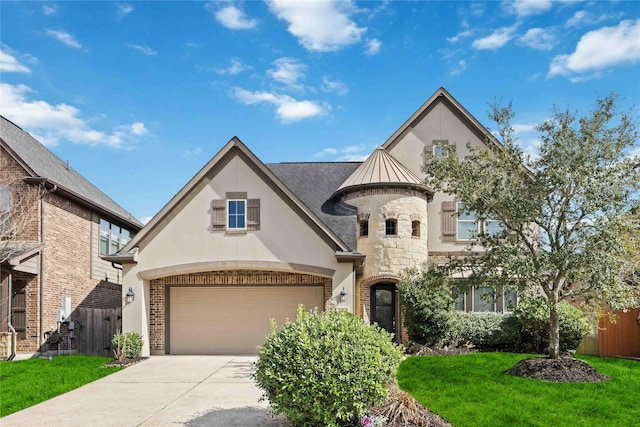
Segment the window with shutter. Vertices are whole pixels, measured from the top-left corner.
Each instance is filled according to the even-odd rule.
[[[444,201],[442,204],[442,242],[455,242],[456,238],[457,226],[456,205],[456,201]]]
[[[227,199],[216,199],[211,201],[211,227],[212,231],[253,231],[260,230],[260,199],[236,199],[228,196],[246,196],[246,193],[227,193]]]
[[[426,145],[425,148],[424,155],[425,165],[429,165],[434,158],[444,157],[448,156],[450,152],[455,152],[455,144],[449,143],[449,140],[432,140],[432,145]]]

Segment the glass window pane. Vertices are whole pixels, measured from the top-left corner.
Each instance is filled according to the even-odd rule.
[[[240,214],[245,214],[245,201],[237,201],[237,213]]]
[[[480,287],[478,288],[474,288],[473,293],[474,312],[494,312],[494,307],[495,297],[493,289],[488,287]]]
[[[242,215],[238,215],[237,218],[237,228],[245,228],[245,217]]]
[[[465,311],[465,299],[466,295],[463,293],[456,296],[454,293],[455,300],[454,309],[460,311]]]
[[[121,228],[121,237],[122,235],[121,241],[121,245],[123,246],[127,244],[131,238],[130,236],[130,232],[127,230],[123,228],[122,230]]]
[[[507,312],[511,312],[517,305],[517,294],[513,291],[509,290],[505,290],[504,293],[504,306],[503,311]]]
[[[100,255],[108,255],[109,253],[109,245],[108,238],[103,236],[101,236],[100,239]]]
[[[234,215],[230,215],[229,218],[229,228],[237,228],[237,223],[236,218],[238,218]]]
[[[379,305],[391,305],[392,303],[392,293],[390,290],[384,289],[378,289],[375,291],[376,293],[375,299],[377,307]]]
[[[229,201],[229,214],[231,215],[235,215],[237,211],[236,201]]]
[[[433,147],[433,151],[434,157],[439,158],[447,157],[448,155],[448,147],[445,145],[434,145]]]
[[[457,230],[457,238],[460,240],[475,240],[477,237],[477,223],[469,221],[470,222],[459,221],[457,225],[458,229]]]

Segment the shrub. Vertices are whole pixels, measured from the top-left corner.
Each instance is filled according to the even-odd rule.
[[[481,313],[451,312],[451,336],[450,345],[456,347],[470,343],[477,347],[486,347],[506,349],[515,349],[518,341],[518,325],[516,319],[511,315],[499,313]]]
[[[549,308],[547,298],[539,297],[522,299],[514,311],[514,315],[518,322],[520,330],[520,344],[524,349],[542,352],[549,346]],[[558,304],[560,345],[561,351],[572,351],[576,349],[585,335],[591,332],[591,326],[585,315],[577,308],[572,306],[564,300]]]
[[[143,337],[139,334],[135,332],[129,332],[125,333],[119,333],[114,336],[111,343],[115,358],[119,360],[135,358],[140,357],[144,341]]]
[[[352,314],[343,311],[307,312],[300,305],[296,322],[287,321],[279,332],[273,320],[271,333],[267,336],[265,344],[260,348],[254,378],[263,392],[263,400],[267,398],[274,413],[283,414],[297,426],[335,426],[364,415],[368,409],[382,403],[388,394],[388,384],[393,379],[402,356],[402,349],[391,341],[391,335],[376,326],[369,326]]]
[[[451,314],[454,301],[450,281],[443,275],[431,269],[417,270],[408,271],[397,285],[404,309],[404,319],[410,340],[427,346],[438,347],[443,345],[449,338],[451,334]]]

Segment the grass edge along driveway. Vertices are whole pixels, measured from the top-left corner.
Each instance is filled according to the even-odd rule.
[[[52,398],[111,374],[123,368],[99,368],[113,358],[109,357],[74,355],[55,356],[52,360],[37,358],[12,362],[0,361],[0,418]]]
[[[612,378],[611,381],[596,383],[554,383],[511,376],[501,373],[523,359],[537,356],[509,353],[476,353],[463,355],[410,357],[401,363],[398,374],[399,385],[426,407],[451,422],[457,427],[472,426],[573,426],[634,426],[640,419],[640,362],[631,360],[582,356],[577,357],[589,363],[600,372]]]

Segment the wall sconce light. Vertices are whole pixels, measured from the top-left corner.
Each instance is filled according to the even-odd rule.
[[[339,297],[340,302],[346,302],[347,294],[347,293],[343,286],[343,290],[340,292]]]
[[[129,287],[129,289],[127,293],[126,294],[126,303],[129,304],[133,302],[135,298],[135,294],[132,289],[132,287]]]

